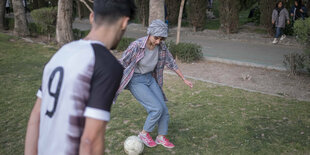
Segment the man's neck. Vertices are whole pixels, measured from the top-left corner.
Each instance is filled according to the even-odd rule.
[[[112,31],[108,29],[100,28],[102,29],[92,29],[88,35],[83,39],[86,40],[94,40],[99,41],[103,43],[107,49],[111,49],[113,42],[114,38],[115,40],[115,34],[113,37],[113,31]]]

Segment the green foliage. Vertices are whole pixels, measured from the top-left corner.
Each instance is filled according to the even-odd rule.
[[[5,26],[8,28],[6,29],[13,30],[14,30],[14,18],[5,18]]]
[[[286,25],[284,31],[283,29],[284,34],[291,36],[294,35],[294,26],[292,22],[290,24]]]
[[[91,30],[82,31],[78,29],[73,29],[73,35],[75,40],[81,39],[86,37],[87,35],[90,31]]]
[[[186,62],[188,63],[198,61],[202,59],[203,57],[202,49],[200,45],[189,43],[180,43],[177,45],[173,42],[171,41],[167,43],[167,45],[169,50],[173,56],[173,57],[178,59],[182,61],[182,62]]]
[[[239,5],[240,3],[240,10],[246,10],[250,8],[259,1],[257,0],[238,0],[240,1]]]
[[[305,19],[307,20],[297,20],[294,24],[294,32],[296,36],[298,41],[303,44],[305,48],[305,52],[303,54],[295,53],[289,55],[285,55],[284,63],[289,69],[292,74],[295,74],[301,71],[308,71],[306,72],[310,73],[310,18]]]
[[[198,31],[203,30],[204,27],[206,22],[206,14],[207,4],[206,0],[190,0],[188,6],[188,15],[190,24],[193,26],[194,30],[194,31]]]
[[[55,7],[51,7],[47,8],[42,8],[34,10],[31,13],[31,15],[36,25],[34,26],[33,26],[35,30],[34,31],[39,34],[45,34],[52,35],[54,34],[56,30],[57,12],[57,8]]]
[[[301,72],[306,71],[310,72],[310,55],[303,54],[297,53],[291,53],[287,55],[284,55],[284,60],[283,62],[285,66],[290,72],[292,75],[296,75]]]
[[[310,42],[310,18],[305,19],[307,20],[299,20],[295,21],[294,25],[294,29],[295,35],[296,35],[299,42],[303,44],[308,44],[309,46]]]
[[[205,26],[205,29],[212,30],[218,30],[220,27],[220,22],[218,18],[216,19],[214,19],[208,20]]]
[[[131,43],[137,39],[131,38],[127,38],[123,37],[119,43],[116,49],[118,51],[122,51],[126,50]]]
[[[252,22],[256,24],[257,25],[261,24],[260,23],[260,18],[261,14],[260,10],[258,6],[254,7],[256,8],[252,8],[254,9],[253,16],[254,17],[250,18],[250,22]]]

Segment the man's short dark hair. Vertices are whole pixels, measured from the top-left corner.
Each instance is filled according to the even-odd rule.
[[[97,24],[101,24],[105,22],[109,23],[113,23],[123,17],[128,17],[131,19],[133,19],[135,15],[136,6],[135,5],[134,0],[95,0],[94,3],[94,7],[93,7],[95,18],[95,23]]]

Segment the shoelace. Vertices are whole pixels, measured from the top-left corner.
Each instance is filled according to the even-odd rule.
[[[164,136],[163,135],[163,140],[162,141],[166,143],[169,143],[169,140]]]
[[[163,137],[164,141],[167,143],[169,143],[169,140],[165,137]]]
[[[145,138],[148,143],[151,142],[151,138],[149,134],[146,134],[146,137],[144,137],[144,140]]]

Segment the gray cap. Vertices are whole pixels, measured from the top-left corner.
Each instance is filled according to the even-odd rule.
[[[150,35],[160,37],[166,37],[164,38],[168,37],[168,28],[167,24],[162,21],[163,20],[157,19],[155,20],[153,20],[149,26],[147,30],[147,34]]]

